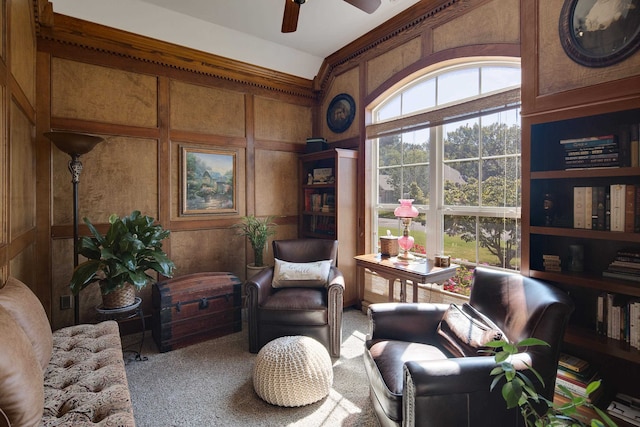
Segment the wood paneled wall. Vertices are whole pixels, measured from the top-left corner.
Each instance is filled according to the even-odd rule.
[[[58,296],[68,293],[66,285],[72,269],[71,185],[64,156],[41,135],[45,130],[60,129],[99,134],[107,140],[82,158],[85,168],[80,179],[80,213],[103,225],[110,213],[124,214],[139,208],[157,219],[173,233],[166,247],[178,266],[177,275],[206,270],[228,270],[244,277],[244,264],[251,261],[244,241],[233,234],[230,226],[246,213],[278,216],[278,239],[297,236],[297,158],[307,136],[324,136],[335,146],[360,150],[359,167],[358,239],[360,252],[372,247],[364,232],[370,203],[364,192],[368,157],[364,130],[371,117],[369,106],[423,69],[451,59],[478,56],[520,56],[520,13],[532,18],[522,36],[532,48],[523,58],[523,107],[546,108],[547,93],[560,93],[580,81],[578,70],[559,86],[548,73],[557,68],[567,69],[566,59],[549,44],[561,0],[556,0],[551,8],[539,8],[536,2],[513,0],[424,0],[368,34],[327,57],[313,82],[56,14],[45,0],[6,1],[7,25],[0,34],[4,47],[0,71],[3,127],[0,156],[3,227],[0,231],[0,258],[3,277],[14,273],[36,288],[52,316],[54,328],[71,323],[72,313],[58,310]],[[180,214],[182,147],[220,148],[235,153],[238,159],[238,214],[186,216]],[[333,134],[326,125],[325,110],[334,96],[345,91],[354,97],[358,108],[354,124],[342,134]],[[83,296],[84,318],[92,317],[97,293],[86,292]],[[619,70],[611,69],[605,77],[610,80]]]
[[[305,139],[312,134],[312,114],[315,100],[311,93],[312,82],[294,79],[289,87],[281,82],[291,78],[261,71],[274,76],[272,82],[264,81],[258,73],[244,75],[240,70],[235,78],[200,68],[183,69],[170,61],[149,61],[148,52],[129,34],[55,14],[52,25],[40,28],[38,43],[38,68],[39,116],[37,138],[49,160],[49,167],[36,170],[40,192],[49,203],[47,216],[39,218],[47,231],[39,235],[39,255],[50,260],[51,268],[41,275],[50,289],[52,326],[56,328],[72,323],[73,310],[59,310],[59,296],[69,295],[68,282],[73,266],[73,214],[72,187],[67,167],[68,157],[41,135],[51,129],[83,132],[101,135],[105,140],[80,159],[84,165],[79,184],[79,218],[87,217],[105,231],[109,214],[125,215],[136,209],[155,218],[173,233],[163,246],[177,265],[176,276],[203,271],[230,271],[242,278],[251,253],[244,238],[237,236],[231,227],[243,214],[276,215],[278,224],[276,239],[297,237],[297,155],[304,150]],[[182,207],[183,148],[216,149],[236,157],[236,211],[231,213],[184,215]],[[93,285],[80,297],[81,321],[93,321],[99,300],[98,285]],[[146,46],[166,59],[174,47],[162,42],[145,40]],[[199,57],[202,63],[217,64],[218,58],[185,49],[179,57]],[[141,292],[145,312],[151,313],[151,290],[150,285]],[[81,29],[85,36],[77,40],[72,29]],[[87,234],[87,228],[81,225],[81,234]]]
[[[420,68],[447,58],[476,54],[519,54],[518,23],[507,22],[510,16],[519,16],[519,0],[508,0],[508,7],[498,0],[434,1],[425,1],[328,58],[313,82],[209,55],[56,14],[47,15],[38,28],[38,128],[36,134],[42,159],[36,175],[38,182],[38,253],[51,267],[43,268],[38,277],[48,288],[54,329],[72,322],[72,310],[59,311],[59,297],[68,293],[67,283],[72,269],[72,189],[64,155],[41,136],[43,131],[61,129],[102,135],[106,141],[81,158],[84,166],[79,185],[80,215],[100,224],[103,230],[109,213],[126,214],[136,208],[156,218],[173,233],[165,247],[177,265],[176,275],[209,270],[231,271],[243,278],[245,264],[250,261],[245,241],[234,234],[230,227],[242,214],[275,215],[279,224],[277,239],[297,236],[297,159],[307,136],[323,136],[336,146],[364,150],[364,129],[369,114],[363,107]],[[187,216],[181,214],[181,151],[185,147],[216,148],[234,153],[238,158],[237,214]],[[333,134],[325,124],[325,111],[333,96],[345,92],[355,97],[358,108],[354,124],[342,134]],[[469,22],[489,17],[503,26],[497,34],[479,28],[471,38],[459,37]],[[97,290],[81,293],[82,320],[92,320],[99,296]],[[359,249],[366,248],[364,190],[359,196]],[[150,288],[143,290],[146,310],[150,310]],[[493,52],[482,46],[497,43],[504,47]],[[494,17],[498,2],[507,13]],[[365,173],[359,173],[360,189],[365,189]],[[365,171],[365,156],[361,156],[360,170]]]
[[[36,155],[35,136],[36,114],[36,18],[32,0],[13,0],[0,2],[0,207],[0,287],[10,274],[27,283],[36,292],[46,292],[47,284],[37,280],[36,232]]]

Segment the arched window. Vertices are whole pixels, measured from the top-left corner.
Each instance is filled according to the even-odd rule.
[[[389,95],[372,109],[372,124],[367,127],[367,138],[372,141],[372,175],[371,180],[372,220],[372,242],[379,242],[379,237],[390,231],[395,235],[401,235],[400,222],[392,213],[400,198],[412,198],[421,215],[412,222],[411,234],[415,239],[414,252],[432,257],[438,254],[450,255],[455,262],[470,265],[484,264],[509,269],[520,270],[521,147],[520,106],[520,62],[516,59],[499,60],[476,60],[441,66],[415,79]]]

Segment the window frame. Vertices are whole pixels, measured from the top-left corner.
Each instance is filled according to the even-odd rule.
[[[380,203],[379,192],[380,185],[379,178],[380,163],[379,138],[386,136],[403,135],[411,131],[429,129],[430,155],[427,161],[422,163],[430,165],[429,182],[429,202],[424,205],[416,205],[420,213],[425,215],[424,232],[426,236],[426,254],[430,257],[443,252],[445,230],[444,229],[445,215],[463,215],[479,218],[484,217],[510,219],[515,219],[517,223],[517,235],[521,238],[521,198],[522,185],[518,187],[519,207],[481,206],[480,201],[477,206],[456,206],[444,204],[444,164],[458,160],[444,160],[444,133],[443,125],[467,119],[515,109],[520,114],[520,84],[482,93],[482,71],[478,72],[479,94],[441,105],[416,111],[379,121],[375,120],[378,112],[384,105],[415,85],[450,72],[462,69],[490,67],[521,68],[519,58],[503,58],[498,59],[459,61],[451,66],[443,63],[439,68],[429,67],[420,75],[383,97],[371,110],[372,123],[366,126],[366,138],[371,141],[371,185],[369,189],[371,226],[368,231],[373,247],[378,245],[379,212],[392,211],[398,203]],[[517,166],[520,178],[522,174],[521,148],[517,153],[493,156],[478,156],[485,160],[493,158],[518,158]],[[476,266],[476,261],[480,261],[478,254],[480,247],[476,242],[476,257],[468,263]],[[401,230],[400,220],[394,230]],[[478,224],[476,220],[476,237],[478,234]],[[401,163],[398,167],[408,166]],[[481,179],[481,170],[477,177]],[[516,270],[520,269],[519,262]]]

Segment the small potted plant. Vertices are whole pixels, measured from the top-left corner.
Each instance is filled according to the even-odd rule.
[[[565,426],[576,427],[583,427],[587,425],[594,427],[617,427],[616,423],[603,411],[596,406],[590,403],[587,397],[576,395],[562,385],[557,385],[564,395],[569,396],[567,404],[556,404],[539,395],[532,381],[525,375],[524,371],[528,370],[532,372],[540,383],[544,385],[544,381],[538,372],[531,366],[523,362],[524,368],[518,369],[512,359],[522,348],[538,345],[549,346],[545,341],[534,338],[527,338],[517,343],[509,343],[503,340],[490,342],[486,345],[494,355],[496,366],[490,373],[494,377],[490,387],[493,391],[502,381],[501,393],[508,409],[518,408],[527,427]],[[581,406],[593,409],[600,419],[592,419],[585,423],[579,416],[578,410]],[[600,379],[588,384],[586,391],[588,396],[601,386]]]
[[[117,308],[133,304],[135,300],[135,291],[141,289],[155,279],[146,272],[152,270],[171,278],[175,266],[162,249],[162,241],[169,236],[170,231],[165,230],[150,217],[142,215],[137,209],[129,215],[121,218],[114,214],[109,217],[109,228],[104,237],[87,218],[83,218],[92,235],[82,237],[78,243],[78,253],[88,259],[75,268],[70,283],[70,288],[75,295],[93,282],[98,282],[103,299],[103,307],[107,309]]]
[[[254,252],[254,263],[248,265],[248,269],[252,267],[259,268],[264,268],[264,251],[269,237],[273,236],[276,232],[276,224],[273,222],[274,216],[268,216],[262,219],[258,218],[253,215],[242,217],[242,218],[240,223],[234,225],[233,227],[237,229],[239,235],[247,237],[251,245]]]

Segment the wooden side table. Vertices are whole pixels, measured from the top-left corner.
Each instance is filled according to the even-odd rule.
[[[96,309],[99,320],[113,320],[118,321],[135,318],[137,315],[141,319],[142,325],[142,334],[139,345],[138,350],[128,350],[127,348],[123,348],[123,352],[133,352],[135,355],[135,360],[140,361],[147,360],[147,357],[143,357],[141,354],[145,336],[145,323],[144,314],[141,305],[142,299],[136,296],[134,304],[124,307],[113,309],[108,309],[103,307],[102,304],[97,306]]]
[[[408,261],[400,260],[396,257],[383,256],[379,254],[371,254],[359,255],[355,257],[356,263],[356,267],[361,267],[369,270],[388,280],[389,286],[389,301],[393,301],[394,285],[396,280],[399,280],[401,285],[400,294],[400,302],[406,302],[406,282],[411,281],[413,288],[413,302],[418,302],[418,284],[435,283],[440,283],[454,276],[458,265],[452,264],[447,267],[435,267],[434,260],[423,258],[418,258]],[[358,295],[364,295],[364,283],[359,283]]]

